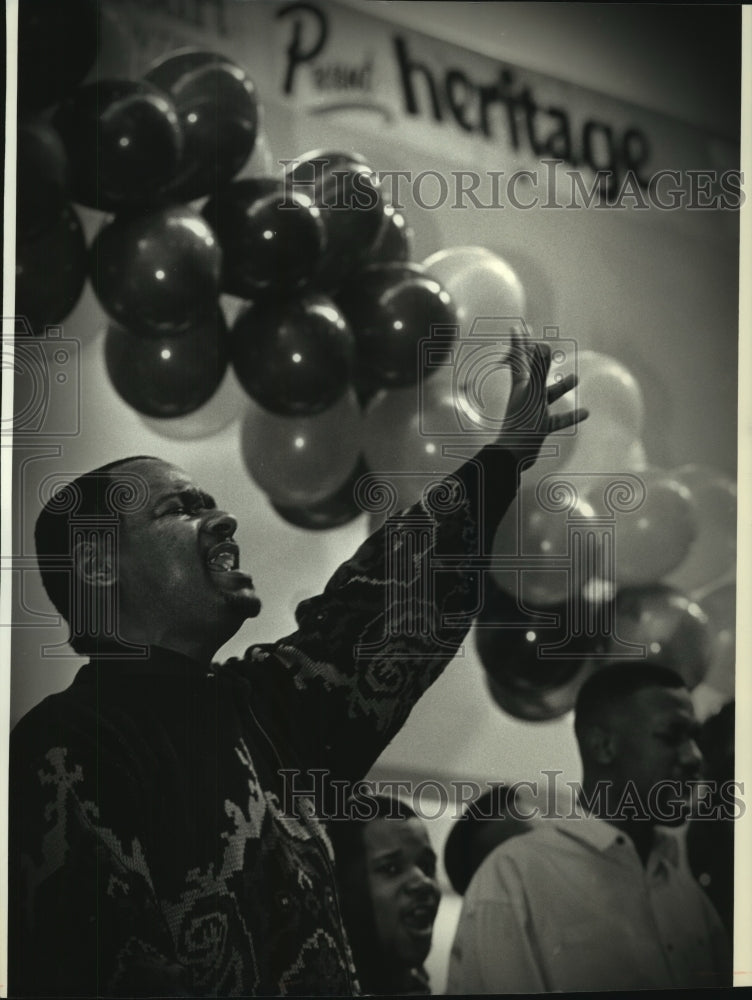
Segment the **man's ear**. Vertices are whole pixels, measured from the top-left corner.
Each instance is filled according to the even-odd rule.
[[[610,728],[599,725],[592,725],[587,731],[584,738],[587,752],[589,759],[601,765],[608,765],[612,763],[616,755],[616,737]]]
[[[76,575],[83,582],[91,586],[106,587],[112,586],[116,581],[117,577],[111,553],[107,552],[105,546],[99,541],[94,539],[86,541],[80,541],[75,545],[73,553],[73,562]]]

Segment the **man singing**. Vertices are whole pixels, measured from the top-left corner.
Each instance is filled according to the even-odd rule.
[[[430,528],[409,538],[387,523],[335,572],[322,594],[297,606],[297,631],[269,646],[252,645],[241,658],[216,665],[211,658],[261,606],[247,568],[253,554],[240,553],[233,539],[237,522],[181,470],[151,456],[124,459],[80,477],[49,500],[36,523],[37,551],[45,589],[70,626],[72,646],[90,658],[64,692],[49,697],[23,718],[10,737],[9,992],[13,996],[347,994],[359,992],[337,899],[331,846],[322,819],[323,803],[307,796],[286,796],[285,775],[322,769],[339,782],[360,780],[404,723],[413,705],[449,662],[466,634],[477,600],[477,563],[517,490],[520,469],[535,460],[546,434],[582,420],[584,410],[551,416],[547,406],[573,388],[573,376],[547,389],[549,350],[517,342],[510,357],[514,375],[510,403],[495,446],[485,447],[442,484],[442,503],[432,503],[430,492],[410,511]]]

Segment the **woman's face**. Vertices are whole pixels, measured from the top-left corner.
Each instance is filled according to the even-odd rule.
[[[378,818],[367,824],[363,833],[367,878],[379,944],[387,959],[407,968],[421,966],[430,951],[433,926],[440,900],[440,892],[435,876],[437,860],[424,825],[419,818],[401,819]]]

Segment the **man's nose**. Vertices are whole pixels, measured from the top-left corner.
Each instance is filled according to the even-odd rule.
[[[205,519],[201,526],[201,530],[221,538],[231,538],[237,529],[237,521],[233,515],[223,511],[212,511]]]
[[[688,771],[699,773],[703,762],[703,756],[698,745],[694,739],[690,739],[683,744],[681,756],[681,762],[683,767]]]
[[[421,900],[429,901],[439,893],[438,886],[436,880],[428,875],[421,868],[416,868],[411,874],[410,878],[406,886],[407,891],[411,897]]]

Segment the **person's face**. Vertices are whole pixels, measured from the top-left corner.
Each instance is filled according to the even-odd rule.
[[[405,968],[421,966],[430,951],[433,926],[440,900],[440,891],[435,877],[436,861],[424,824],[417,818],[403,820],[380,818],[367,823],[363,835],[367,875],[379,944],[387,960]]]
[[[232,516],[218,509],[213,499],[197,487],[183,471],[165,462],[152,460],[135,462],[122,467],[125,472],[138,474],[143,480],[149,497],[143,508],[122,516],[116,570],[120,608],[125,622],[135,623],[149,642],[184,651],[214,646],[212,653],[231,637],[244,620],[259,614],[260,604],[250,576],[239,570],[239,550],[232,538],[238,524]]]
[[[625,787],[630,781],[655,822],[670,825],[682,822],[687,816],[692,797],[692,786],[686,783],[699,777],[702,757],[696,742],[699,726],[687,689],[671,689],[656,686],[642,689],[629,697],[612,716],[610,723],[613,745],[613,757],[611,768],[617,788]],[[679,783],[679,794],[665,782]]]

